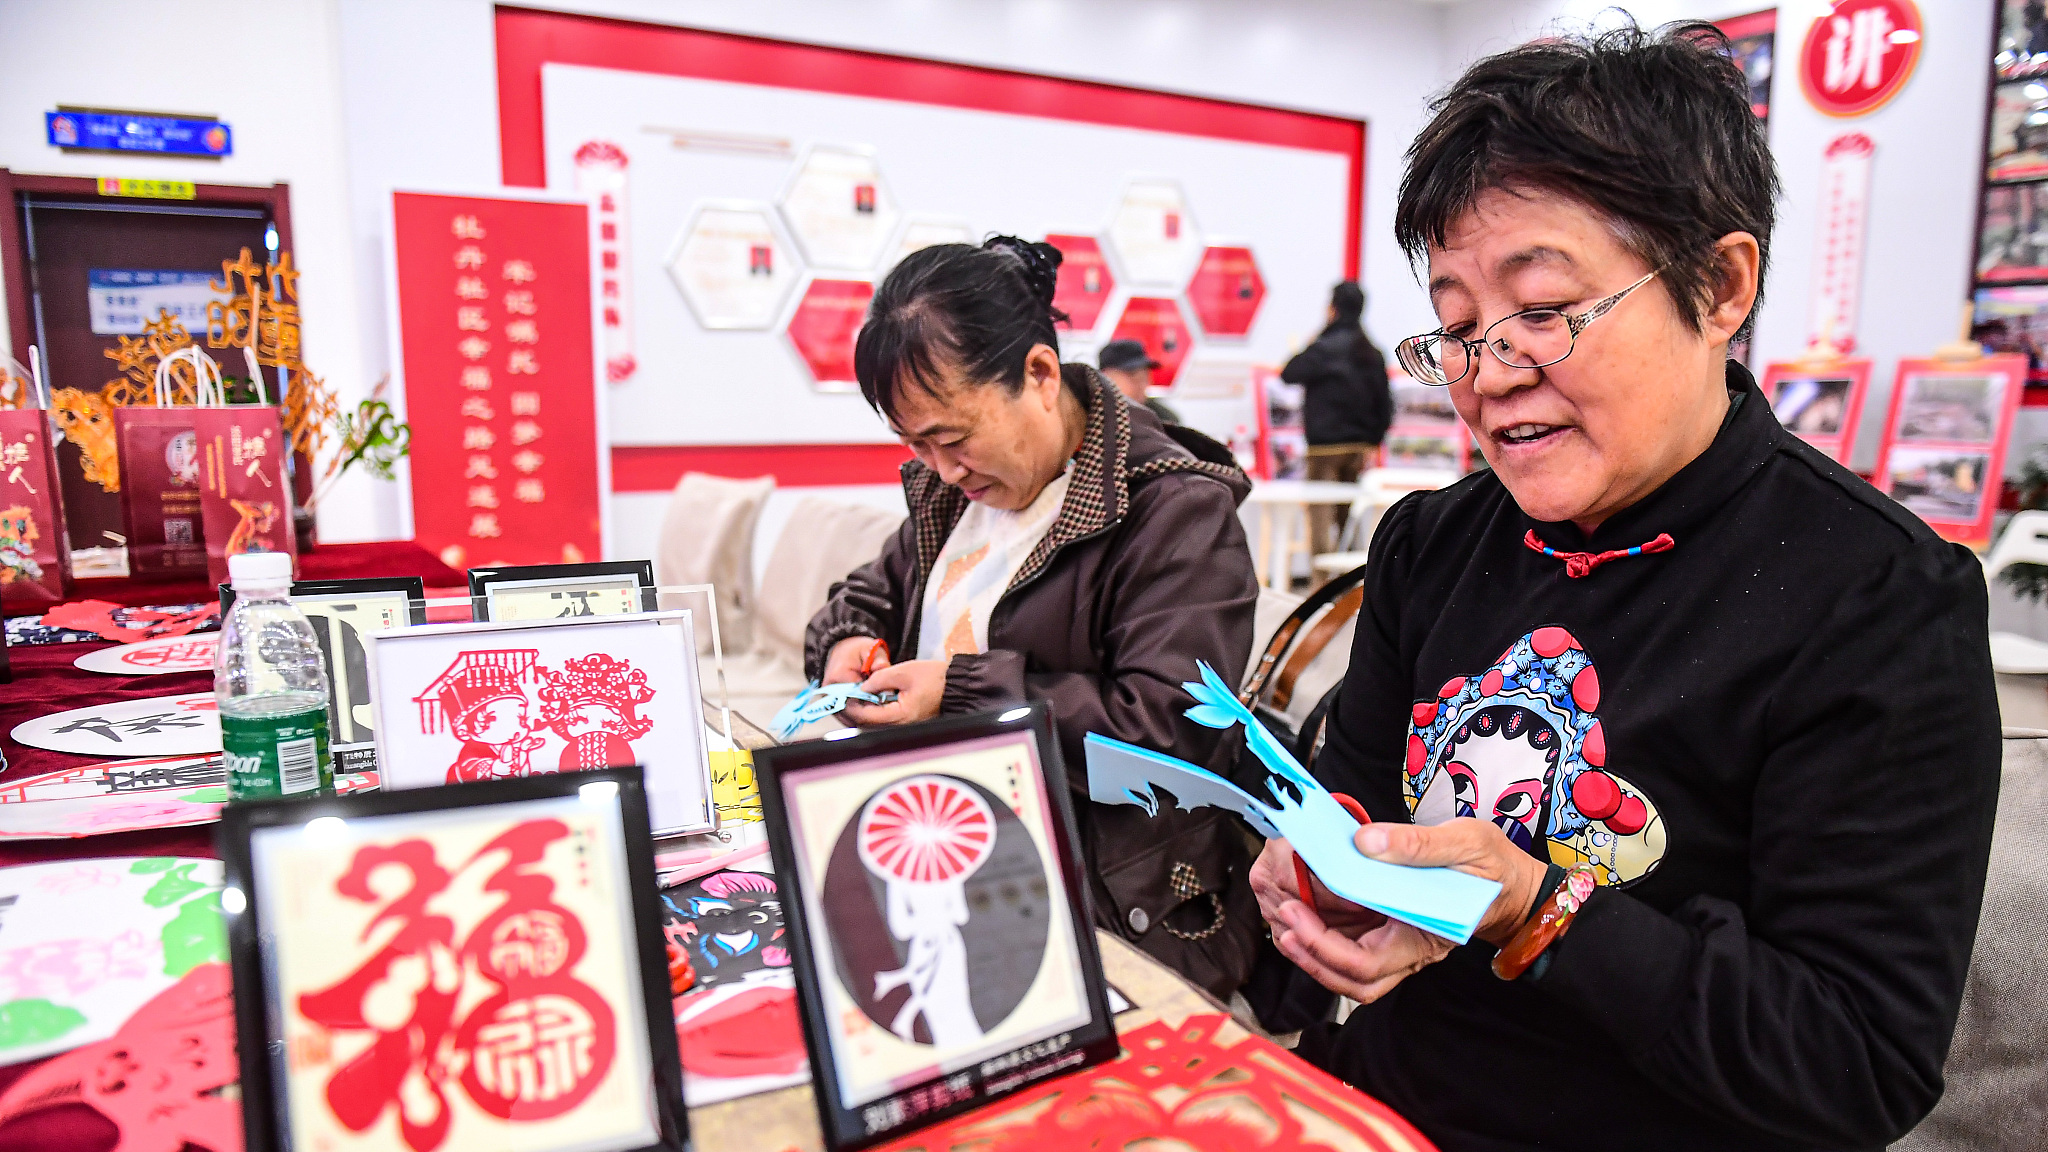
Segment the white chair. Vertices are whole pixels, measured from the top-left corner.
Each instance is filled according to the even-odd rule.
[[[804,686],[804,640],[809,621],[824,605],[830,588],[856,568],[874,559],[903,521],[903,514],[863,506],[839,504],[811,496],[797,500],[770,554],[756,594],[752,650],[727,657],[727,681],[733,710],[758,726],[766,726],[777,710]],[[837,720],[827,720],[816,731],[798,733],[799,740],[837,727]]]
[[[657,541],[655,561],[656,580],[660,586],[710,584],[715,588],[715,607],[722,649],[729,654],[750,647],[754,588],[752,559],[755,525],[776,481],[770,476],[740,481],[692,472],[684,474],[666,508]],[[710,630],[700,622],[696,631],[700,653],[711,651]]]
[[[1326,579],[1354,569],[1366,562],[1370,542],[1380,520],[1392,505],[1412,492],[1437,490],[1456,482],[1460,475],[1447,469],[1373,468],[1360,478],[1361,495],[1353,504],[1337,551],[1314,556],[1310,564],[1318,577]]]
[[[2031,510],[2016,513],[1984,561],[1987,583],[1995,584],[2005,569],[2017,563],[2048,564],[2048,512]],[[1994,670],[2000,674],[2023,675],[2048,673],[2048,644],[2015,633],[1995,632],[1990,639]]]

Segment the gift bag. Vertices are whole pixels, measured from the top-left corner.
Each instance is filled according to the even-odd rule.
[[[201,482],[200,505],[209,579],[217,584],[228,581],[227,557],[246,552],[281,551],[296,556],[296,539],[292,516],[292,498],[283,460],[287,449],[277,408],[262,404],[190,409],[198,444]]]
[[[119,462],[122,516],[126,533],[130,576],[143,579],[196,576],[207,569],[207,558],[200,511],[198,436],[192,419],[197,407],[175,407],[171,373],[176,362],[191,364],[200,400],[220,390],[219,366],[198,347],[186,347],[160,360],[156,368],[155,407],[123,407],[113,411]]]
[[[31,406],[0,411],[0,598],[9,608],[21,604],[63,603],[68,596],[71,575],[69,544],[58,483],[53,445],[57,435],[48,410],[35,406],[36,396],[25,397]]]

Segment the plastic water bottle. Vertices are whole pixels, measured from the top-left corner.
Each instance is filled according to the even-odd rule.
[[[293,571],[288,553],[242,553],[229,558],[229,576],[236,598],[222,625],[215,663],[215,691],[221,724],[230,801],[333,793],[333,778],[328,729],[329,687],[316,637],[306,617],[288,601]]]

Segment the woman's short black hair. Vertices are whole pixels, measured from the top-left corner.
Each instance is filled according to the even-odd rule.
[[[1755,236],[1767,270],[1779,182],[1763,123],[1751,111],[1747,84],[1718,29],[1702,23],[1676,23],[1651,32],[1632,24],[1599,34],[1537,41],[1478,61],[1430,105],[1432,118],[1410,147],[1395,217],[1396,238],[1413,261],[1426,258],[1485,190],[1545,191],[1575,200],[1610,221],[1627,247],[1659,273],[1683,321],[1697,333],[1722,272],[1714,246],[1721,237],[1738,230]]]
[[[1013,396],[1022,388],[1027,354],[1038,343],[1059,351],[1056,324],[1068,318],[1052,305],[1061,254],[1053,245],[994,235],[980,246],[945,244],[923,248],[902,259],[878,287],[856,342],[854,366],[862,396],[877,410],[893,417],[902,388],[913,385],[933,393],[944,379],[943,368],[951,367],[971,382],[1003,385]]]

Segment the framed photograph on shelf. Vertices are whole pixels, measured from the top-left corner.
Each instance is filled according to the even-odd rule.
[[[651,560],[637,560],[471,569],[467,573],[473,605],[473,618],[478,621],[519,621],[616,615],[653,610],[655,583]]]
[[[233,978],[243,1122],[249,1147],[430,1152],[679,1152],[689,1143],[645,796],[631,767],[440,788],[229,806],[218,834],[227,884],[222,901]]]
[[[376,709],[376,745],[385,789],[423,788],[486,779],[515,778],[610,766],[643,765],[655,836],[711,831],[716,827],[691,610],[674,610],[621,617],[598,616],[538,621],[425,625],[372,636],[369,656]]]
[[[2032,80],[1997,84],[1993,89],[1990,131],[1987,159],[1986,178],[1994,183],[2048,178],[2048,85]]]
[[[290,601],[307,616],[319,644],[330,686],[329,732],[336,773],[375,771],[375,712],[368,669],[366,637],[374,632],[426,623],[424,583],[418,576],[292,582]],[[234,594],[231,584],[218,586],[223,617],[233,606]]]
[[[1979,288],[1975,294],[1971,337],[1993,354],[2021,355],[2027,359],[2030,380],[2041,380],[2048,375],[2048,285],[2016,285]]]
[[[1869,359],[1846,359],[1825,365],[1796,362],[1774,362],[1767,365],[1759,386],[1782,426],[1837,461],[1846,463],[1853,446],[1873,364]]]
[[[2048,182],[1991,185],[1985,188],[1977,266],[1978,280],[1985,282],[2020,282],[2048,280]]]
[[[758,750],[756,760],[813,1079],[827,1149],[857,1149],[972,1108],[1038,1081],[1115,1057],[1117,1045],[1094,935],[1067,783],[1048,712],[1040,705]]]
[[[2002,486],[2005,456],[2027,374],[2023,357],[2006,355],[1964,363],[1904,359],[1899,365],[1878,458],[1876,485],[1947,538],[1967,543],[1988,542]]]

